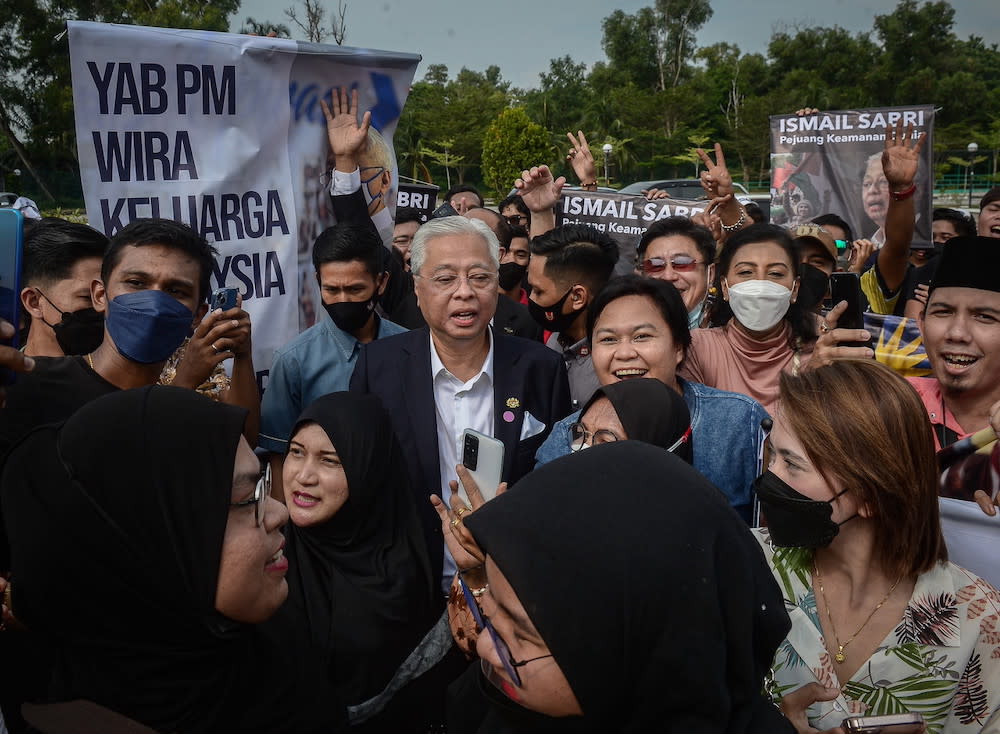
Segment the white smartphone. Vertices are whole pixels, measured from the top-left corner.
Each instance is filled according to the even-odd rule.
[[[463,448],[462,463],[469,471],[479,488],[484,500],[489,501],[495,497],[497,488],[501,481],[504,456],[504,444],[499,440],[467,428],[463,435]],[[471,504],[463,486],[459,480],[459,493],[467,504]]]
[[[846,732],[858,734],[919,734],[924,731],[924,720],[922,715],[918,713],[903,713],[877,716],[856,716],[845,719],[842,725]]]

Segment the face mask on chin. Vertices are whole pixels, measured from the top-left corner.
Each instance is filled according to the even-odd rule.
[[[843,490],[827,501],[813,500],[800,493],[769,470],[755,480],[753,487],[765,516],[771,539],[775,546],[813,549],[827,547],[839,533],[840,527],[856,515],[840,523],[832,521],[832,502],[848,490]]]
[[[776,326],[785,316],[791,303],[791,290],[773,281],[761,280],[748,280],[731,285],[727,283],[729,304],[735,318],[750,332],[766,332]]]

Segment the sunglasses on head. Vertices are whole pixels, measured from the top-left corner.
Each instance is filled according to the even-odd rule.
[[[682,272],[686,272],[693,271],[702,262],[694,259],[687,255],[675,255],[669,258],[655,257],[643,260],[641,264],[642,271],[648,275],[663,272],[666,268],[668,263],[675,271]]]

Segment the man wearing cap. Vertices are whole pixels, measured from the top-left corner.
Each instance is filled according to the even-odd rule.
[[[822,227],[814,224],[802,224],[790,230],[799,253],[799,274],[800,282],[797,300],[804,308],[818,312],[829,290],[829,277],[836,269],[837,248],[835,238]]]
[[[934,377],[909,378],[923,400],[933,425],[938,448],[946,446],[989,425],[993,406],[1000,401],[1000,248],[990,237],[954,237],[944,245],[935,277],[931,284],[927,305],[918,320]]]
[[[986,537],[1000,543],[1000,522],[969,513],[969,505],[954,500],[977,500],[987,515],[997,514],[991,502],[1000,483],[1000,447],[994,436],[1000,425],[1000,249],[993,237],[954,237],[944,245],[925,308],[918,320],[934,377],[908,378],[926,407],[937,448],[946,448],[939,458],[943,471],[941,485],[943,527],[952,560],[995,582],[999,581],[992,547],[983,554],[980,542],[969,539]]]
[[[1000,186],[992,188],[981,200],[980,205],[980,214],[978,220],[978,232],[980,236],[985,237],[1000,238]]]

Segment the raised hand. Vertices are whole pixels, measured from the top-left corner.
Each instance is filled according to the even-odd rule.
[[[514,185],[518,190],[525,204],[533,213],[553,210],[559,199],[566,181],[565,177],[554,178],[548,166],[542,165],[522,171],[521,177],[516,180]]]
[[[597,177],[596,165],[587,140],[582,130],[575,136],[570,132],[566,133],[571,145],[566,159],[571,165],[582,186],[596,185]]]
[[[869,259],[876,249],[875,243],[868,239],[858,239],[852,244],[850,252],[848,256],[848,271],[860,274],[864,272]]]
[[[698,154],[706,168],[700,175],[702,186],[708,195],[713,198],[723,197],[734,193],[731,176],[728,170],[721,144],[715,142],[714,149],[716,160],[713,162],[710,156],[701,148],[696,149]]]
[[[331,92],[331,106],[327,105],[325,101],[320,102],[327,124],[328,139],[333,155],[338,159],[344,155],[355,160],[367,145],[368,135],[371,119],[370,111],[364,113],[360,125],[357,118],[358,106],[358,89],[351,90],[349,98],[345,88],[340,88]]]
[[[910,187],[913,183],[919,166],[920,158],[920,152],[927,138],[925,134],[917,136],[911,123],[904,127],[900,120],[895,126],[888,126],[886,130],[885,146],[882,156],[882,167],[891,191],[898,192]]]
[[[639,193],[648,200],[658,200],[671,198],[670,194],[664,190],[656,188],[649,189],[644,189]]]

